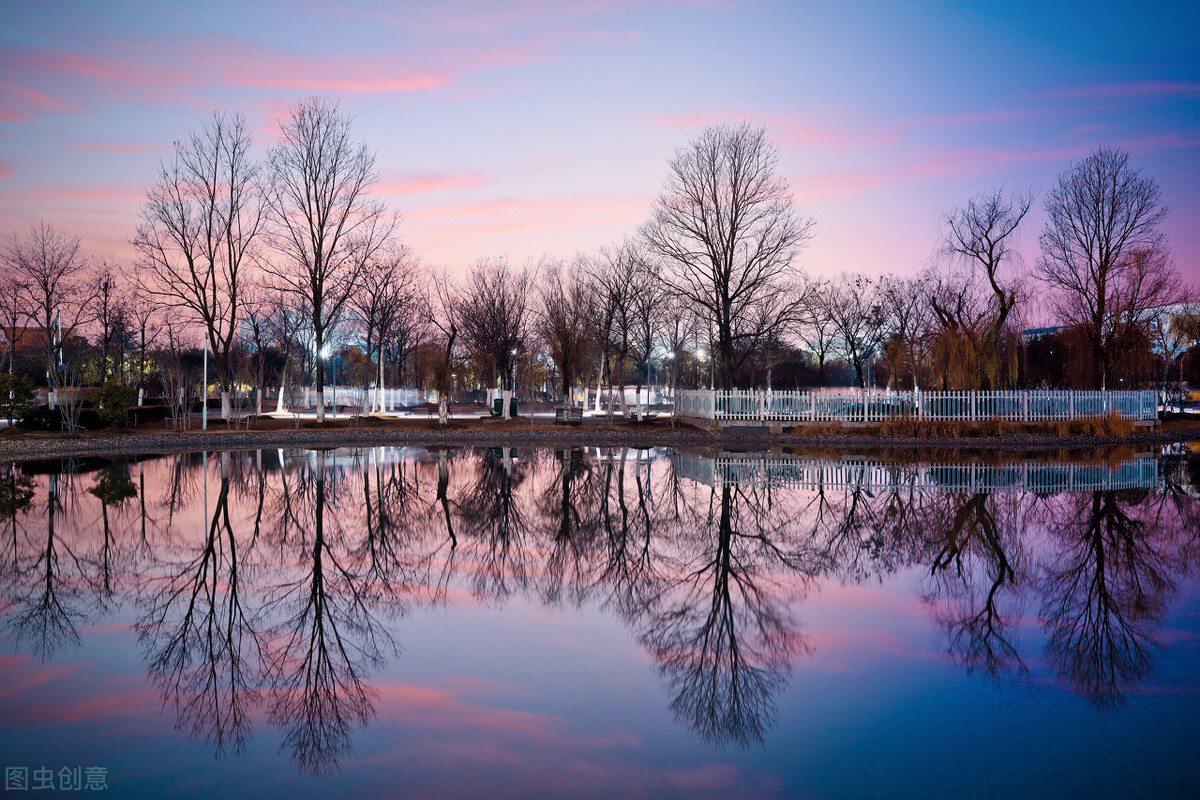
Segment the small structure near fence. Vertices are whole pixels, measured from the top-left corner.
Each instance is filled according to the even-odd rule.
[[[999,391],[902,391],[839,389],[807,391],[717,390],[680,390],[675,395],[674,415],[678,419],[703,428],[757,426],[780,430],[785,426],[833,422],[851,426],[862,426],[903,419],[967,422],[973,423],[993,419],[1023,423],[1067,421],[1116,413],[1136,424],[1151,425],[1158,419],[1159,394],[1155,391],[1084,391],[1062,390]]]

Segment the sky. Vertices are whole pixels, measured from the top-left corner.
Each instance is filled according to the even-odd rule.
[[[775,2],[751,0],[550,0],[438,2],[4,2],[0,46],[0,235],[42,219],[82,237],[86,252],[131,264],[139,205],[161,159],[219,108],[245,113],[262,153],[275,141],[280,120],[298,100],[318,93],[333,96],[355,119],[355,134],[378,153],[379,193],[403,216],[402,236],[425,263],[458,270],[483,257],[505,256],[514,261],[592,251],[635,232],[663,184],[669,159],[708,123],[746,121],[767,126],[799,211],[817,224],[802,261],[812,275],[916,273],[935,256],[941,216],[973,195],[1001,186],[1040,193],[1021,235],[1020,251],[1026,270],[1036,259],[1044,198],[1060,173],[1101,143],[1127,148],[1135,165],[1159,182],[1171,213],[1165,225],[1177,263],[1188,281],[1200,282],[1200,4],[1084,2]]]

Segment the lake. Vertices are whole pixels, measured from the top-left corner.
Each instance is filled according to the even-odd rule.
[[[327,451],[267,450],[0,464],[0,754],[9,788],[98,788],[111,797],[798,797],[1188,797],[1200,782],[1200,458],[1186,453],[1135,452],[899,460],[882,456],[653,450],[376,447]]]

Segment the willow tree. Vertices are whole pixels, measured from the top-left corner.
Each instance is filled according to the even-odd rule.
[[[267,196],[271,217],[271,240],[278,257],[267,265],[277,288],[298,298],[312,332],[312,352],[316,360],[317,422],[324,422],[324,362],[329,334],[337,323],[360,282],[364,269],[391,237],[397,221],[382,203],[369,198],[369,190],[378,181],[373,150],[352,139],[352,117],[340,111],[338,104],[328,98],[314,97],[301,101],[281,124],[280,141],[267,156]]]
[[[1020,299],[1020,282],[1014,267],[1013,245],[1016,232],[1032,205],[1033,195],[997,190],[977,195],[945,216],[943,222],[942,253],[951,260],[951,269],[934,272],[929,283],[929,300],[941,337],[956,342],[960,363],[953,365],[972,388],[993,389],[1015,370],[1015,362],[1010,362],[1008,371],[1001,368],[1001,340]],[[944,350],[949,342],[941,342]]]
[[[735,372],[760,344],[795,322],[801,309],[799,251],[812,235],[814,223],[797,215],[787,181],[777,174],[779,154],[762,129],[745,124],[736,127],[721,125],[706,127],[688,146],[676,152],[662,194],[653,202],[651,219],[641,231],[650,250],[663,259],[663,279],[674,293],[685,299],[714,332],[722,387],[732,389]]]

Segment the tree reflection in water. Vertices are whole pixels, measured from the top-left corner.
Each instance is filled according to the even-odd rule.
[[[1075,495],[1057,508],[1051,529],[1058,545],[1045,565],[1040,579],[1041,613],[1049,634],[1046,655],[1062,680],[1100,709],[1122,705],[1127,688],[1148,676],[1153,670],[1158,630],[1175,586],[1174,575],[1187,565],[1180,564],[1179,531],[1172,530],[1157,513],[1163,501],[1140,489],[1126,492],[1097,491]]]
[[[804,599],[830,579],[858,584],[910,569],[945,638],[947,654],[970,674],[1022,677],[1037,654],[1022,644],[1020,632],[1042,627],[1045,660],[1069,688],[1101,709],[1121,705],[1126,692],[1152,674],[1160,629],[1180,578],[1195,567],[1199,526],[1194,464],[1164,462],[1144,488],[1030,492],[963,483],[961,466],[935,467],[847,458],[820,464],[793,457],[789,469],[811,476],[801,483],[767,481],[769,458],[728,480],[700,456],[699,468],[647,451],[426,450],[381,448],[365,450],[190,454],[137,463],[137,481],[123,462],[10,465],[0,474],[2,625],[18,646],[46,660],[79,641],[79,627],[101,620],[118,604],[132,604],[149,677],[180,726],[220,756],[244,752],[258,708],[281,733],[284,748],[304,772],[329,772],[351,748],[354,732],[376,714],[372,674],[396,657],[404,613],[451,603],[456,589],[497,607],[513,597],[554,606],[603,608],[620,618],[657,664],[674,717],[712,745],[748,746],[764,741],[775,721],[777,697],[811,646],[801,626]]]

